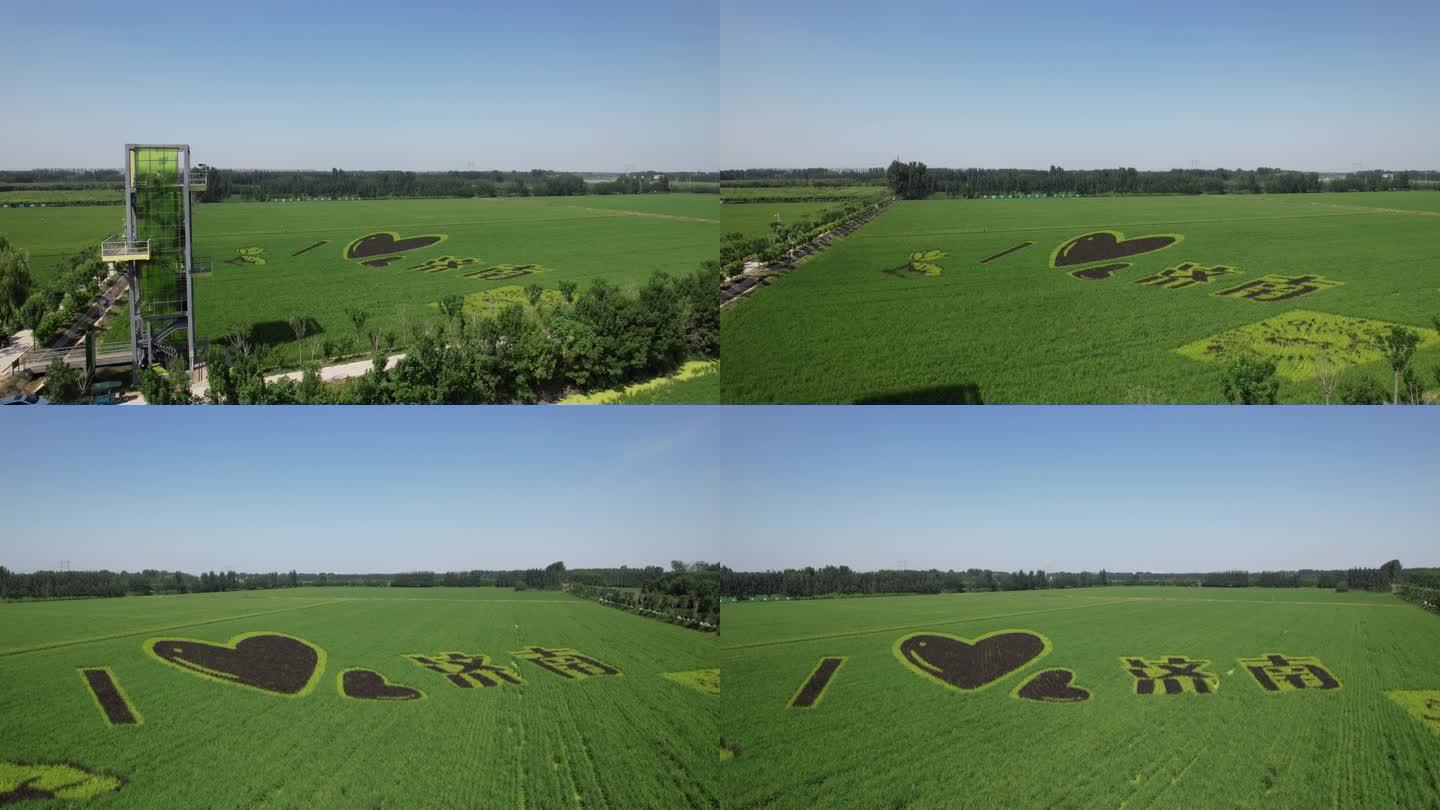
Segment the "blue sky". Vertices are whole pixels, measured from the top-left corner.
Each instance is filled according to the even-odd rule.
[[[377,572],[543,566],[558,559],[573,567],[659,564],[715,558],[720,534],[711,516],[719,442],[704,428],[703,409],[579,408],[386,408],[137,409],[7,409],[0,427],[7,462],[0,521],[0,564],[23,572],[69,560],[73,568]]]
[[[1180,571],[1377,565],[1394,557],[1411,566],[1440,565],[1440,436],[1433,408],[1021,407],[749,407],[715,408],[378,408],[9,409],[0,428],[7,460],[0,533],[0,564],[26,571],[69,560],[74,568],[384,571],[527,567],[561,559],[572,566],[667,564],[670,559],[721,560],[738,570],[833,564],[865,569],[884,567]]]
[[[859,569],[892,568],[904,560],[910,568],[1187,571],[1377,566],[1394,557],[1411,566],[1440,565],[1440,422],[1434,409],[1088,407],[848,408],[727,409],[725,455],[734,508],[727,511],[725,562],[737,570],[845,563]]]
[[[579,0],[472,4],[352,2],[339,6],[304,2],[182,3],[163,0],[132,6],[83,0],[63,3],[7,2],[1,11],[0,88],[7,124],[0,128],[0,168],[116,166],[125,142],[189,142],[197,160],[224,167],[273,168],[530,169],[594,170],[715,168],[716,16],[713,5],[644,0],[602,5]]]
[[[951,167],[1087,168],[1129,166],[1146,169],[1274,166],[1319,171],[1388,168],[1440,168],[1440,105],[1436,104],[1440,57],[1440,5],[1430,0],[1374,0],[1360,4],[1305,0],[1222,0],[1200,3],[1041,0],[997,3],[942,0],[899,0],[895,2],[725,0],[721,23],[721,161],[725,167],[882,166],[895,157]]]

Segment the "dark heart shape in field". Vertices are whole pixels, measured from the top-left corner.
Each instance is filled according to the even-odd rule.
[[[1053,669],[1043,671],[1035,675],[1016,691],[1015,695],[1020,698],[1049,702],[1085,702],[1091,697],[1088,690],[1073,686],[1074,673],[1064,669]]]
[[[432,246],[446,239],[445,235],[437,234],[414,236],[401,239],[396,232],[377,232],[360,237],[347,245],[343,255],[348,259],[361,259],[416,250]]]
[[[324,667],[324,651],[300,639],[276,633],[249,633],[235,636],[226,645],[190,639],[153,639],[146,642],[146,649],[164,663],[213,680],[252,688],[269,693],[291,696],[300,696],[309,693]]]
[[[379,673],[367,669],[355,668],[344,671],[340,676],[340,688],[343,695],[351,699],[394,701],[416,700],[424,697],[423,693],[416,689],[390,683]]]
[[[937,633],[916,633],[901,638],[894,644],[894,651],[898,658],[916,672],[938,680],[949,687],[964,690],[981,689],[1018,670],[1048,653],[1052,647],[1046,638],[1034,632],[1023,630],[1004,630],[986,634],[973,640]]]
[[[1058,248],[1052,260],[1052,267],[1066,267],[1125,258],[1155,251],[1168,247],[1180,241],[1181,237],[1177,235],[1151,235],[1126,240],[1119,231],[1099,231],[1076,237]]]

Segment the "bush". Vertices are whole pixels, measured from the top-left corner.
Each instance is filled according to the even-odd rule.
[[[513,591],[518,592],[527,590],[528,586],[522,581],[517,581],[513,586]]]
[[[1341,383],[1338,390],[1338,395],[1341,402],[1347,405],[1369,405],[1384,404],[1389,401],[1389,393],[1385,388],[1383,384],[1371,377],[1350,378]]]
[[[1345,580],[1341,580],[1336,584],[1335,588],[1335,592],[1340,593],[1349,592],[1349,585]]]
[[[1242,355],[1229,364],[1223,372],[1221,380],[1222,393],[1229,403],[1245,405],[1264,404],[1276,405],[1279,383],[1275,376],[1277,368],[1274,361]]]
[[[34,338],[36,346],[44,346],[57,337],[69,323],[61,311],[53,311],[44,315],[34,329]]]

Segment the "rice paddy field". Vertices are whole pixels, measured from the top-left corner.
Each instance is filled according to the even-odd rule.
[[[1433,807],[1440,790],[1440,618],[1387,594],[1343,593],[1314,589],[1107,588],[725,604],[721,733],[734,753],[721,764],[721,784],[731,808],[895,807],[1252,808]]]
[[[818,211],[836,207],[838,203],[826,201],[805,202],[764,202],[722,205],[720,215],[722,233],[740,232],[749,237],[759,237],[770,233],[770,225],[779,217],[780,221],[787,224],[804,218]]]
[[[1392,375],[1375,342],[1396,323],[1418,331],[1424,339],[1413,365],[1433,390],[1440,349],[1433,321],[1440,313],[1440,195],[1429,191],[1259,196],[904,201],[722,316],[725,402],[767,402],[1210,403],[1223,401],[1220,379],[1225,362],[1241,353],[1254,353],[1277,362],[1281,402],[1321,402],[1318,370],[1329,364],[1341,369],[1340,381],[1366,376],[1389,386]]]
[[[568,807],[631,808],[716,807],[717,639],[555,592],[483,588],[447,589],[300,588],[287,590],[2,604],[0,613],[0,795],[28,786],[94,807],[135,808],[171,805],[179,795],[207,807]]]
[[[655,270],[684,275],[715,255],[718,242],[720,201],[714,193],[546,198],[347,201],[289,203],[228,203],[195,206],[194,255],[211,261],[213,272],[196,277],[197,329],[201,340],[217,340],[236,332],[249,336],[253,344],[274,347],[293,363],[300,355],[288,319],[297,315],[307,319],[306,344],[330,343],[336,355],[368,347],[351,323],[346,309],[359,307],[369,314],[368,324],[398,335],[406,324],[440,316],[436,302],[450,294],[464,295],[472,311],[518,297],[525,285],[537,284],[556,295],[560,281],[574,281],[582,289],[600,277],[626,288],[639,287]],[[62,254],[121,229],[122,207],[0,209],[0,232],[31,253],[37,276],[46,276]]]

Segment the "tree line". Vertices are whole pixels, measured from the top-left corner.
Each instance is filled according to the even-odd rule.
[[[1172,585],[1199,587],[1260,587],[1293,588],[1308,587],[1387,592],[1401,584],[1440,589],[1440,574],[1431,569],[1406,571],[1398,560],[1392,560],[1377,568],[1319,569],[1251,572],[1241,570],[1189,573],[1114,572],[1103,569],[1095,572],[998,571],[974,568],[963,570],[895,570],[857,571],[843,565],[767,571],[734,571],[728,568],[721,569],[720,586],[723,596],[739,599],[779,596],[805,598],[835,595],[918,594],[960,593],[970,591],[1007,591],[1078,588],[1103,586]]]
[[[769,262],[778,259],[790,250],[867,213],[877,210],[885,204],[888,197],[883,191],[874,196],[828,207],[796,218],[788,222],[780,220],[771,223],[767,234],[751,236],[739,231],[724,234],[721,239],[720,254],[721,273],[727,278],[741,273],[747,260]]]
[[[1072,194],[1084,196],[1113,195],[1308,193],[1321,191],[1384,190],[1408,190],[1411,173],[1366,172],[1327,182],[1319,174],[1264,167],[1253,169],[1173,169],[1165,171],[1142,171],[1132,168],[1088,170],[1067,170],[1055,165],[1046,170],[1008,169],[958,169],[932,168],[921,162],[903,163],[896,159],[886,170],[886,182],[898,196],[918,200],[939,192],[951,197],[972,198],[998,194]]]
[[[718,583],[718,563],[672,561],[670,572],[659,566],[569,569],[559,560],[543,568],[433,572],[424,571],[360,574],[269,572],[206,571],[199,574],[153,569],[132,572],[101,570],[55,571],[46,569],[22,575],[0,565],[0,599],[40,599],[221,592],[315,586],[430,587],[509,587],[517,590],[536,589],[561,589],[568,586],[596,588],[641,588],[679,597],[687,593],[686,576],[712,574]]]
[[[541,169],[525,171],[455,171],[433,172],[399,171],[355,171],[333,168],[329,171],[288,171],[253,169],[222,169],[210,166],[201,166],[208,174],[206,190],[198,195],[199,202],[220,202],[226,200],[263,201],[293,199],[323,199],[346,198],[373,199],[400,198],[445,198],[554,196],[665,193],[670,191],[670,176],[657,172],[639,172],[622,174],[609,181],[588,184],[579,174]]]
[[[133,572],[104,570],[70,571],[41,570],[26,574],[16,573],[0,565],[0,599],[37,599],[113,597],[140,595],[199,593],[285,588],[314,583],[314,574],[301,575],[296,572],[242,573],[234,571],[206,571],[197,575],[179,571],[148,569]]]
[[[108,271],[100,256],[99,245],[93,243],[61,257],[55,270],[46,281],[37,283],[34,278],[28,252],[14,246],[0,234],[0,331],[7,335],[22,329],[34,330],[36,345],[46,345],[70,327],[76,319],[100,295],[100,285]]]
[[[1250,169],[1179,169],[1144,171],[1129,167],[1088,170],[1069,170],[1053,165],[1046,169],[976,168],[938,168],[917,161],[903,162],[897,159],[884,168],[838,170],[821,168],[728,170],[720,172],[721,181],[728,188],[884,184],[899,197],[917,200],[938,193],[953,197],[968,198],[1007,194],[1082,195],[1301,193],[1324,191],[1381,191],[1428,187],[1440,178],[1440,170],[1369,170],[1335,176],[1269,167]]]

